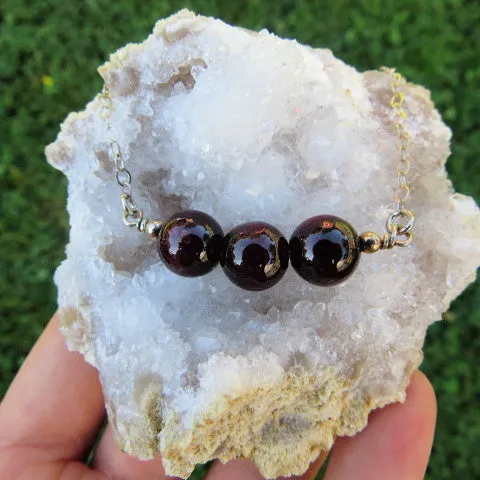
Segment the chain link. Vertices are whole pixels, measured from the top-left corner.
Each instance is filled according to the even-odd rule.
[[[148,233],[152,237],[157,236],[161,222],[153,220],[149,220],[144,217],[142,209],[138,207],[133,198],[132,193],[132,176],[129,170],[126,168],[124,158],[118,141],[113,137],[112,132],[113,128],[110,121],[112,106],[112,101],[108,88],[105,84],[100,97],[102,108],[102,116],[106,122],[106,126],[109,137],[110,157],[115,167],[115,174],[116,180],[121,188],[121,192],[120,199],[123,211],[122,218],[124,224],[130,227],[136,227],[139,231]]]
[[[396,165],[397,183],[394,193],[395,210],[388,218],[386,224],[387,233],[384,235],[381,248],[391,248],[394,246],[406,246],[410,245],[413,239],[413,235],[411,231],[414,225],[415,216],[411,210],[406,209],[406,205],[410,197],[410,187],[408,184],[408,175],[411,165],[408,149],[410,142],[410,136],[405,126],[405,122],[408,116],[404,108],[405,94],[398,89],[405,81],[401,74],[391,68],[383,67],[380,69],[390,75],[390,85],[392,93],[389,104],[393,112],[393,122],[398,136],[397,148],[399,152],[399,158]],[[404,239],[396,238],[403,235]]]

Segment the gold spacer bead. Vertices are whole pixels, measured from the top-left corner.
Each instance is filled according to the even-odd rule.
[[[162,225],[162,222],[154,220],[150,220],[147,224],[145,229],[145,233],[151,238],[156,238],[159,236]]]
[[[374,232],[368,231],[363,233],[359,237],[359,247],[362,252],[371,254],[376,252],[381,249],[382,244],[382,240],[380,236]]]

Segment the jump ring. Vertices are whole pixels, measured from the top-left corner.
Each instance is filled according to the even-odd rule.
[[[404,209],[400,209],[391,214],[387,220],[386,224],[386,228],[389,233],[392,233],[393,229],[396,228],[398,235],[406,235],[412,228],[414,224],[414,213],[410,210]],[[402,217],[407,220],[407,224],[403,225],[395,222],[395,220],[402,218]]]

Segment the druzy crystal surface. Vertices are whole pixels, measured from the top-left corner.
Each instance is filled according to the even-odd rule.
[[[55,274],[61,323],[70,348],[83,353],[87,361],[98,368],[113,431],[122,449],[144,459],[162,453],[167,474],[186,478],[196,464],[213,458],[251,457],[265,477],[302,473],[321,450],[329,449],[336,435],[353,435],[366,425],[368,414],[374,408],[403,399],[410,374],[422,361],[422,346],[428,325],[438,320],[451,302],[475,277],[480,258],[480,214],[474,200],[454,192],[445,170],[451,133],[438,114],[425,88],[411,84],[401,85],[407,113],[406,127],[411,135],[411,207],[416,216],[414,245],[362,256],[355,273],[340,285],[324,288],[309,284],[289,268],[280,282],[269,289],[256,292],[242,290],[226,279],[221,267],[194,279],[173,274],[159,259],[154,241],[123,224],[120,195],[109,153],[109,138],[114,134],[132,174],[133,196],[147,218],[164,220],[179,210],[200,210],[214,217],[226,232],[247,221],[267,221],[289,238],[301,221],[320,214],[340,216],[360,233],[368,230],[382,233],[391,208],[398,156],[396,133],[392,120],[390,78],[384,71],[359,72],[335,57],[329,49],[314,49],[263,31],[254,33],[184,11],[158,23],[146,41],[119,49],[100,70],[112,96],[111,132],[106,131],[100,94],[82,112],[69,114],[56,141],[46,148],[48,161],[67,175],[70,236],[65,259]]]

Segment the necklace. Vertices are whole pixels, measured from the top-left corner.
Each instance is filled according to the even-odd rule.
[[[189,210],[176,213],[163,222],[146,218],[133,199],[132,192],[132,176],[126,166],[118,141],[114,137],[109,140],[111,158],[115,166],[116,180],[121,189],[122,218],[125,225],[132,227],[156,240],[159,255],[168,269],[181,276],[192,277],[204,275],[220,264],[228,278],[236,285],[247,290],[260,291],[275,285],[284,275],[290,262],[294,270],[305,280],[318,286],[331,286],[339,283],[351,275],[357,266],[361,253],[374,253],[383,249],[391,249],[396,246],[405,247],[411,244],[414,213],[405,207],[411,193],[406,179],[410,168],[410,159],[407,152],[410,137],[405,127],[406,113],[403,107],[405,95],[398,89],[405,79],[392,68],[380,68],[390,75],[391,96],[389,104],[394,116],[393,123],[397,131],[399,157],[396,168],[397,182],[394,194],[395,209],[386,222],[386,232],[381,236],[374,232],[368,231],[358,235],[350,224],[341,218],[331,215],[317,215],[302,222],[295,230],[288,241],[277,228],[265,222],[253,221],[234,227],[226,236],[219,224],[208,214],[195,210]],[[110,117],[112,109],[112,102],[108,87],[104,84],[101,99],[108,130],[111,131]]]

